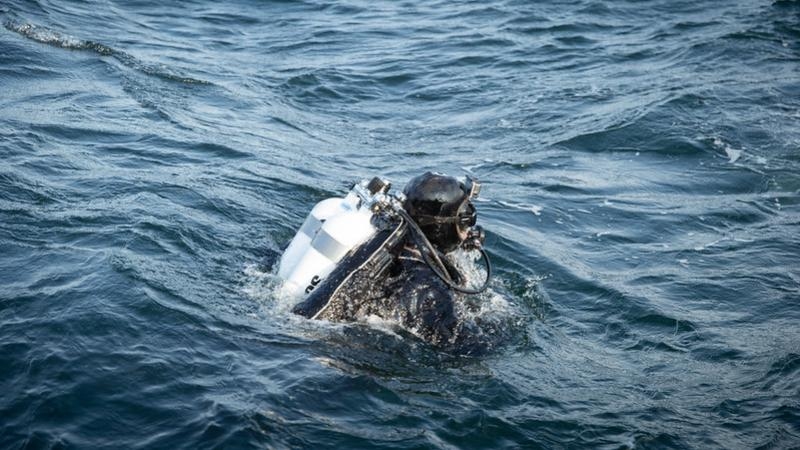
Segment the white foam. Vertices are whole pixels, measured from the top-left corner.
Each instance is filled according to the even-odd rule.
[[[738,161],[743,155],[743,150],[733,148],[718,137],[714,137],[713,144],[718,148],[724,150],[729,159],[729,163],[734,163]]]
[[[706,244],[699,245],[694,247],[695,252],[696,251],[701,251],[705,249],[713,246],[727,239],[724,237],[713,241]]]
[[[537,216],[540,216],[544,208],[538,205],[521,203],[519,204],[502,201],[497,202],[503,206],[505,206],[519,210],[528,211],[532,213]]]
[[[738,159],[739,160],[742,155],[743,151],[742,150],[734,149],[730,147],[726,147],[725,150],[727,155],[728,155],[730,164],[731,163],[735,163]]]
[[[280,313],[289,313],[294,306],[297,300],[280,294],[279,288],[281,284],[281,280],[277,275],[274,270],[264,271],[258,264],[250,263],[245,265],[243,272],[246,278],[242,291],[247,296],[257,301],[271,310]]]

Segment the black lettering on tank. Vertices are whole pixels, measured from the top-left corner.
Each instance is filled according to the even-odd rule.
[[[321,281],[319,276],[316,275],[312,278],[310,286],[309,284],[305,290],[306,294],[310,293],[319,283]]]

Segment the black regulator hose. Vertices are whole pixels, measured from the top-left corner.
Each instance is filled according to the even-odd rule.
[[[451,289],[458,292],[471,295],[479,294],[485,291],[488,287],[491,277],[492,268],[487,252],[482,248],[478,248],[484,260],[486,267],[486,278],[483,284],[479,288],[473,289],[467,288],[460,286],[450,277],[446,267],[440,258],[438,252],[411,216],[402,208],[396,208],[396,210],[405,220],[411,228],[413,238],[425,262],[434,273]]]

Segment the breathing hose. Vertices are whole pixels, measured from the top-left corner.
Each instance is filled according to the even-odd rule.
[[[478,248],[484,260],[486,267],[486,278],[483,284],[479,288],[473,289],[463,287],[458,285],[450,276],[444,264],[439,256],[439,252],[435,248],[418,225],[408,213],[401,207],[394,208],[411,227],[412,236],[425,262],[434,273],[451,289],[458,292],[471,295],[479,294],[485,291],[488,287],[492,273],[491,264],[487,252],[482,248]]]

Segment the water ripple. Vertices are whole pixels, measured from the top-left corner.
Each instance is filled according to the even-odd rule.
[[[797,403],[800,188],[797,1],[738,1],[712,6],[697,1],[530,3],[516,0],[410,3],[323,0],[170,4],[152,2],[7,0],[0,9],[0,280],[0,447],[507,448],[595,447],[790,448],[799,440]],[[424,170],[472,174],[485,182],[477,207],[497,273],[489,294],[460,306],[496,343],[478,357],[431,346],[390,321],[338,324],[305,320],[290,313],[291,303],[274,295],[274,263],[313,203],[345,192],[353,181],[376,175],[388,176],[396,187]]]

